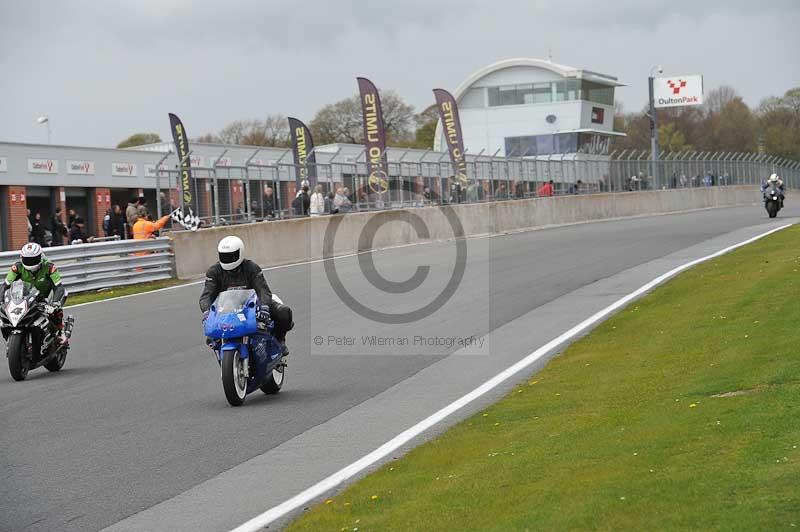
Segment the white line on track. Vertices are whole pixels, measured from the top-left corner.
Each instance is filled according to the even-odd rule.
[[[236,528],[231,532],[255,532],[338,486],[385,457],[446,418],[493,389],[529,366],[565,342],[573,338],[604,319],[617,310],[688,268],[717,257],[791,226],[793,224],[786,224],[703,257],[690,261],[659,276],[591,316],[537,349],[513,365],[501,372],[478,387],[406,430],[363,457],[280,504],[273,507]]]

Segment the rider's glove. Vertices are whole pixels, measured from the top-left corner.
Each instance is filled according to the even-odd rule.
[[[268,306],[265,305],[260,307],[256,317],[257,321],[258,322],[266,327],[270,322],[270,314]]]

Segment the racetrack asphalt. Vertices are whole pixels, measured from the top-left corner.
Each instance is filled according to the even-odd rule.
[[[222,393],[218,366],[203,344],[197,302],[200,286],[194,285],[74,308],[76,331],[64,370],[55,375],[38,368],[22,383],[15,383],[3,367],[0,376],[0,530],[52,531],[97,530],[113,525],[116,530],[221,530],[237,526],[348,463],[499,371],[596,310],[606,296],[637,287],[666,269],[665,257],[673,261],[714,246],[768,230],[800,214],[800,209],[788,207],[775,222],[767,219],[762,207],[750,206],[567,226],[468,241],[468,261],[463,281],[445,306],[423,319],[402,326],[375,323],[352,312],[330,288],[322,262],[267,271],[269,284],[294,310],[296,327],[289,340],[291,352],[284,391],[275,396],[252,394],[242,408],[229,408]],[[364,282],[357,256],[334,261],[339,276],[356,299],[384,312],[406,312],[445,285],[453,268],[454,242],[446,242],[374,252],[375,270],[395,281],[406,280],[420,264],[430,265],[429,278],[414,293],[385,295]],[[439,345],[364,345],[362,338],[443,338]],[[447,344],[446,339],[483,338],[487,341],[464,358],[449,356],[460,346]]]

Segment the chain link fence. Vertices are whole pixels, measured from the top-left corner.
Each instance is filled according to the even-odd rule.
[[[369,178],[364,152],[354,156],[344,156],[340,151],[315,153],[317,162],[301,167],[294,164],[289,149],[274,161],[253,163],[250,159],[243,166],[219,165],[192,168],[193,177],[191,184],[195,211],[206,226],[231,224],[303,215],[293,211],[292,201],[297,194],[297,176],[314,176],[324,195],[346,197],[352,212],[441,204],[497,201],[555,195],[619,192],[715,186],[744,185],[758,186],[772,173],[779,174],[788,189],[800,186],[800,162],[762,154],[715,152],[683,152],[662,154],[659,161],[653,162],[648,151],[619,151],[609,155],[563,154],[532,158],[517,158],[483,154],[466,155],[466,178],[456,179],[447,153],[390,148],[387,153],[388,178],[377,185]],[[178,173],[174,170],[158,170],[159,216],[179,206]]]

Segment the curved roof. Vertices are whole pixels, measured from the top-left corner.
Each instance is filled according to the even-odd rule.
[[[574,77],[577,73],[579,69],[554,63],[549,61],[532,58],[512,58],[495,62],[480,69],[472,74],[459,85],[454,94],[454,96],[457,100],[475,83],[485,76],[504,69],[514,67],[527,67],[540,68],[551,71],[563,77]]]

